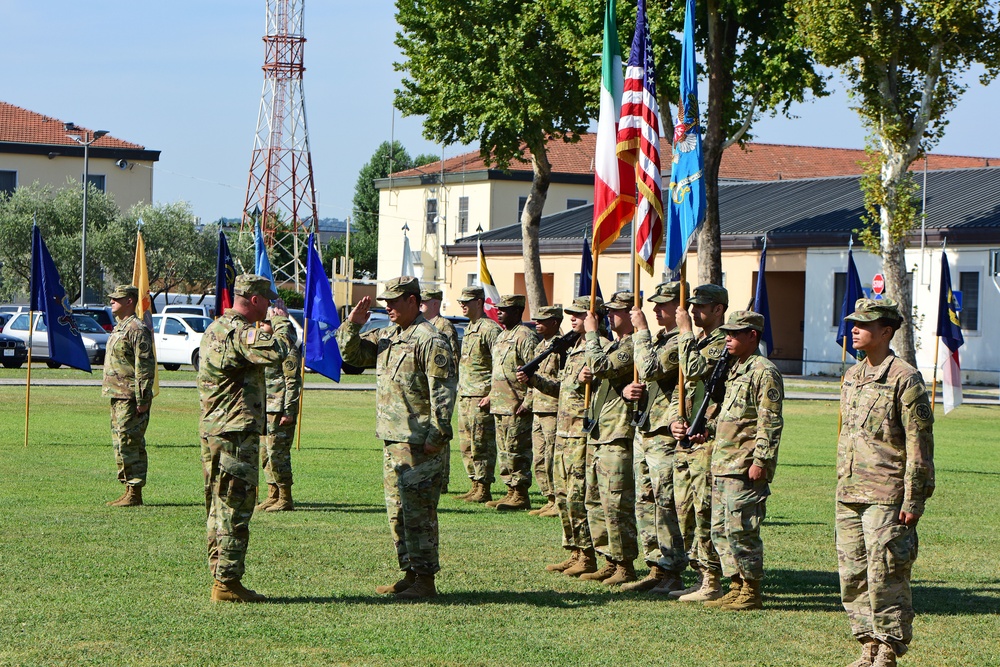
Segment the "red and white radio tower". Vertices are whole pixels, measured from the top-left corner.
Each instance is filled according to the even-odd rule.
[[[252,229],[255,218],[259,219],[266,245],[271,249],[272,269],[276,283],[294,283],[297,292],[304,281],[304,265],[307,235],[317,229],[318,219],[302,83],[304,70],[303,55],[305,41],[303,23],[304,0],[266,0],[266,19],[264,81],[250,168],[247,193],[241,229]]]

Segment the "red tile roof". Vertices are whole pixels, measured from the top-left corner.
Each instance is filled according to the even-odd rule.
[[[66,131],[63,121],[21,108],[12,104],[0,101],[0,142],[71,146],[79,145],[67,135],[82,133],[91,129],[78,126],[76,131]],[[105,135],[93,143],[93,147],[144,150],[144,146]]]
[[[726,150],[720,169],[720,177],[724,179],[765,181],[823,177],[857,175],[863,173],[858,163],[866,159],[865,151],[858,149],[830,148],[758,143],[752,143],[743,148],[735,145]],[[573,143],[554,141],[549,144],[549,159],[554,173],[591,175],[597,135],[589,133],[580,136],[580,141]],[[1000,158],[989,158],[928,154],[928,168],[932,170],[1000,166]],[[443,169],[446,173],[457,173],[487,169],[477,150],[444,160]],[[418,168],[395,173],[394,178],[438,173],[442,170],[442,162],[438,161]],[[512,163],[511,172],[530,171],[530,163]],[[661,157],[670,155],[670,143],[665,139],[661,139]],[[913,170],[924,169],[922,160],[913,164]],[[527,159],[531,154],[525,146],[521,155]]]

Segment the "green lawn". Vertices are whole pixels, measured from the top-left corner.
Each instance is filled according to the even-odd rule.
[[[381,498],[381,445],[373,438],[373,394],[307,391],[302,450],[293,454],[299,512],[254,517],[246,583],[273,598],[270,605],[222,605],[209,602],[195,391],[165,388],[155,403],[149,433],[151,472],[143,509],[111,509],[103,503],[119,495],[109,441],[107,405],[96,388],[34,387],[30,445],[22,447],[23,388],[0,386],[0,467],[5,473],[0,489],[0,665],[355,665],[640,666],[657,664],[690,666],[845,665],[857,656],[839,600],[833,533],[833,509],[836,403],[788,402],[781,458],[763,534],[766,547],[765,611],[735,614],[610,591],[601,585],[544,572],[543,565],[560,558],[558,520],[497,513],[448,498],[441,501],[442,572],[438,580],[440,596],[431,603],[397,604],[374,594],[373,587],[397,576]],[[963,407],[937,424],[938,490],[921,525],[921,554],[915,568],[916,638],[902,665],[1000,665],[1000,519],[993,505],[1000,494],[1000,443],[995,434],[1000,408]],[[467,490],[457,453],[453,454],[453,491]]]
[[[76,369],[64,367],[53,369],[48,368],[44,362],[33,362],[31,368],[32,382],[47,380],[90,380],[101,381],[103,370],[103,366],[96,366],[91,374]],[[161,381],[176,382],[196,382],[198,373],[188,364],[175,371],[169,371],[160,366],[158,370]],[[340,383],[349,384],[375,384],[374,370],[368,370],[358,375],[342,374]],[[27,375],[27,364],[18,369],[0,368],[0,379],[25,379]],[[306,382],[310,384],[333,384],[333,381],[317,373],[309,371],[306,375]]]

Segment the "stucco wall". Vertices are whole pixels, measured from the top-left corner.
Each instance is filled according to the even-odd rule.
[[[94,175],[104,175],[106,188],[122,211],[126,211],[137,203],[152,203],[153,171],[151,161],[128,161],[130,166],[123,170],[116,166],[115,160],[90,157],[89,162],[89,174]],[[0,170],[12,170],[17,172],[17,186],[25,186],[37,182],[58,188],[65,187],[69,178],[78,184],[82,182],[84,168],[82,157],[57,156],[51,160],[45,155],[0,154]]]

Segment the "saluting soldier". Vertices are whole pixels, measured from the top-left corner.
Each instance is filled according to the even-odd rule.
[[[378,586],[375,592],[395,595],[397,600],[410,600],[436,596],[435,574],[440,570],[438,509],[444,464],[452,434],[451,421],[455,403],[457,376],[449,342],[420,313],[420,292],[418,280],[412,276],[389,280],[378,299],[384,301],[392,326],[362,334],[360,330],[369,317],[370,297],[361,299],[338,330],[337,339],[345,361],[359,367],[377,367],[376,404],[376,437],[384,441],[383,480],[388,517],[402,579],[390,585]]]
[[[895,355],[889,344],[904,320],[895,301],[886,297],[880,300],[860,299],[846,321],[853,323],[852,338],[855,349],[865,352],[865,359],[847,370],[841,393],[842,428],[838,440],[836,536],[842,599],[855,638],[862,644],[862,657],[850,667],[894,667],[898,656],[905,654],[912,637],[913,606],[910,585],[911,570],[917,556],[917,524],[935,487],[933,455],[933,413],[920,372]]]
[[[122,497],[105,504],[117,507],[142,506],[142,489],[147,480],[148,461],[144,437],[148,425],[156,367],[151,330],[135,315],[138,298],[138,288],[131,285],[117,287],[109,296],[112,312],[118,320],[107,342],[102,387],[102,396],[111,398],[111,429],[118,481],[125,485]]]
[[[268,489],[268,497],[254,509],[271,512],[295,510],[291,490],[293,479],[290,451],[294,440],[302,386],[301,363],[301,349],[296,341],[297,337],[293,328],[290,334],[292,341],[284,358],[265,367],[265,380],[267,388],[267,433],[261,439],[264,452],[262,464]],[[271,332],[273,328],[266,322],[261,328]]]
[[[272,290],[270,279],[258,275],[244,274],[235,278],[233,306],[207,327],[201,342],[198,384],[201,407],[200,431],[206,505],[209,566],[214,579],[211,600],[234,602],[260,602],[267,598],[242,585],[249,537],[249,523],[253,513],[259,477],[258,466],[260,436],[266,432],[266,386],[263,369],[284,359],[292,342],[292,328],[283,304],[280,299],[272,309],[270,303],[279,296]],[[273,334],[257,326],[266,316],[271,320]]]
[[[490,393],[479,404],[488,406],[495,420],[496,438],[500,476],[507,488],[507,494],[500,500],[485,502],[487,506],[502,511],[531,510],[531,504],[528,492],[531,482],[532,446],[531,436],[532,416],[527,400],[528,385],[517,378],[517,369],[532,359],[539,339],[536,333],[521,322],[525,304],[525,296],[516,294],[503,296],[498,304],[500,322],[504,329],[497,338],[493,348],[492,376]]]
[[[421,299],[420,310],[424,317],[441,333],[446,337],[452,350],[454,363],[457,370],[461,353],[461,349],[457,330],[450,320],[440,314],[443,293],[440,289],[426,288],[421,291]],[[449,441],[448,449],[444,457],[444,469],[442,475],[443,479],[441,493],[445,495],[448,491],[450,476],[450,464],[451,454]]]

